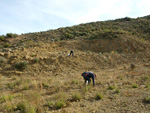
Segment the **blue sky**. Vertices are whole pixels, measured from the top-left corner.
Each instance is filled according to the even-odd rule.
[[[33,32],[46,31],[52,29],[58,29],[56,28],[71,26],[89,22],[100,21],[110,20],[119,18],[128,17],[135,18],[150,15],[150,6],[149,8],[150,1],[148,0],[0,0],[0,35],[4,35],[7,33],[15,33],[19,34]]]

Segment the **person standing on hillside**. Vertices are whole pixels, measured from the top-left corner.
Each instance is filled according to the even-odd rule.
[[[73,57],[73,53],[74,53],[72,49],[70,52],[70,56],[69,54],[70,57],[72,55]]]
[[[91,82],[91,77],[93,82],[93,88],[95,86],[95,82],[96,74],[95,74],[92,72],[83,72],[81,75],[81,77],[82,75],[85,81],[85,86],[88,81],[88,86]]]

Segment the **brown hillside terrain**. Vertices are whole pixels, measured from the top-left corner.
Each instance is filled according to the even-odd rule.
[[[20,41],[24,42],[24,47],[21,46],[17,48],[13,49],[2,48],[0,54],[0,107],[0,112],[23,112],[30,113],[28,112],[51,113],[53,112],[58,113],[114,113],[120,113],[131,112],[135,113],[139,112],[150,113],[150,42],[143,39],[131,38],[98,39],[88,40],[68,40],[49,42],[51,41],[44,42],[40,41],[36,42],[30,41],[25,41],[18,38],[9,39],[16,44]],[[96,85],[95,87],[83,85],[84,81],[80,74],[85,71],[92,71],[97,74]],[[74,56],[68,56],[70,50],[74,50]],[[23,62],[25,63],[17,67],[16,64]]]

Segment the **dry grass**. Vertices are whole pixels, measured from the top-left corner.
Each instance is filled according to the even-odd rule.
[[[54,112],[60,112],[64,111],[71,112],[82,112],[80,113],[89,112],[126,112],[126,108],[130,108],[132,113],[133,112],[145,111],[137,106],[142,105],[146,112],[150,112],[148,108],[149,104],[143,105],[143,99],[148,96],[149,90],[149,74],[150,68],[143,65],[149,60],[148,53],[144,56],[145,53],[139,55],[143,55],[141,59],[137,54],[131,53],[125,53],[127,52],[121,54],[113,52],[113,55],[111,48],[105,48],[105,50],[110,52],[99,54],[101,48],[97,48],[101,42],[106,43],[101,46],[109,45],[113,42],[107,40],[103,41],[92,41],[95,45],[90,45],[90,41],[85,42],[87,46],[83,46],[81,42],[76,41],[70,42],[69,41],[55,42],[55,45],[48,43],[42,43],[37,46],[32,42],[30,43],[32,47],[22,49],[22,50],[17,49],[10,54],[11,60],[6,63],[4,67],[0,67],[0,112],[29,112],[33,113]],[[92,86],[92,82],[89,86],[84,86],[84,80],[81,76],[82,71],[92,71],[97,74],[96,85],[95,87]],[[14,68],[15,62],[21,62],[23,61],[29,62],[28,63],[27,67],[20,70]],[[65,51],[69,52],[69,48],[76,47],[75,52],[75,56],[69,57],[65,56],[63,52]],[[135,70],[127,70],[130,66],[130,62],[137,63]],[[139,59],[140,63],[135,62],[135,57]],[[33,63],[34,59],[39,59],[38,62]],[[132,88],[133,84],[139,87],[137,88]],[[119,47],[114,45],[114,49]],[[94,108],[89,107],[94,104]],[[118,105],[121,108],[117,109]],[[149,101],[148,97],[146,101]],[[117,41],[113,43],[117,43],[118,46]],[[139,44],[138,42],[134,44]]]

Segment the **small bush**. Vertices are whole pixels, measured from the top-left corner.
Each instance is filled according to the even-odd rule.
[[[7,99],[6,96],[2,96],[0,99],[0,103],[6,102]]]
[[[23,84],[22,90],[29,90],[30,88],[31,87],[27,84],[25,84],[24,86]]]
[[[3,102],[10,101],[14,98],[13,97],[12,95],[5,95],[0,98],[0,102]]]
[[[66,106],[65,102],[64,101],[60,101],[60,100],[55,103],[55,108],[58,109],[62,108],[62,107]]]
[[[33,63],[38,63],[39,61],[39,59],[33,59]]]
[[[19,110],[23,112],[25,112],[25,111],[28,107],[29,106],[27,102],[28,101],[23,101],[19,103],[18,102],[17,108],[14,110]]]
[[[75,80],[72,80],[72,83],[75,84],[79,84],[79,81]]]
[[[43,82],[42,85],[43,87],[48,88],[49,86],[49,84]]]
[[[8,48],[11,47],[11,44],[6,42],[5,44],[4,42],[4,48]]]
[[[5,36],[3,35],[1,36],[0,37],[0,41],[4,41],[5,40]]]
[[[110,90],[112,90],[116,87],[112,86],[109,86],[108,89]]]
[[[76,93],[72,95],[72,101],[80,101],[82,97],[81,98],[81,94],[77,93]]]
[[[50,107],[54,106],[56,104],[52,101],[48,101],[46,105]]]
[[[145,88],[148,88],[149,86],[149,84],[146,84]]]
[[[36,108],[34,106],[30,106],[26,111],[26,113],[36,113]]]
[[[6,84],[7,88],[12,89],[14,89],[16,87],[16,83],[15,82],[11,82]]]
[[[20,62],[15,64],[15,68],[18,70],[22,71],[26,69],[27,68],[27,64],[28,64],[25,60],[24,62]]]
[[[95,96],[95,100],[99,100],[103,99],[103,97],[102,93],[97,93]]]
[[[149,76],[140,77],[143,78],[141,79],[145,81],[149,79],[150,77]]]
[[[65,101],[67,98],[67,94],[63,92],[60,92],[56,94],[54,98],[55,99],[62,101]]]
[[[121,90],[117,89],[115,91],[116,94],[120,93],[120,91]]]
[[[148,103],[150,103],[150,96],[149,96],[145,98],[145,102]]]
[[[133,83],[132,88],[138,88],[138,87],[135,83],[134,85]]]
[[[6,36],[8,38],[15,38],[19,35],[11,33],[7,33]]]
[[[82,93],[84,94],[89,91],[90,91],[91,87],[92,86],[87,86],[82,89]]]

